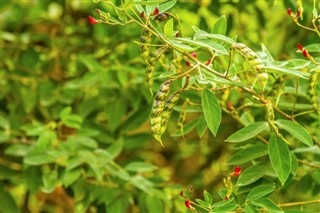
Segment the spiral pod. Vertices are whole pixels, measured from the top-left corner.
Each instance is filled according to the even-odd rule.
[[[160,87],[154,98],[154,100],[149,120],[150,128],[152,135],[163,145],[161,141],[161,132],[162,118],[162,114],[164,111],[165,107],[165,103],[168,97],[169,92],[170,90],[170,86],[172,82],[172,80],[170,79],[163,83]]]
[[[317,78],[320,72],[320,69],[318,69],[311,73],[309,80],[308,90],[308,94],[310,98],[313,110],[320,115],[319,103],[318,102],[318,97],[316,93],[316,90]],[[319,93],[318,94],[319,96]]]
[[[290,144],[283,136],[279,131],[279,130],[274,121],[275,119],[274,111],[273,109],[273,105],[271,101],[269,100],[267,100],[265,104],[266,110],[267,121],[270,127],[275,134],[277,136],[281,139],[288,144]]]
[[[233,44],[231,48],[232,49],[236,52],[240,54],[251,67],[253,70],[259,73],[267,72],[264,65],[260,59],[258,57],[255,52],[245,45],[246,44],[240,43],[235,43],[237,44]]]
[[[164,54],[167,49],[167,47],[160,47],[160,48],[153,52],[150,58],[147,59],[148,66],[145,73],[145,77],[146,79],[147,85],[152,95],[152,93],[153,79],[155,67],[157,62],[162,55]]]
[[[141,44],[141,57],[145,62],[146,63],[148,64],[148,60],[150,55],[150,48],[148,44],[151,42],[152,37],[152,33],[147,29],[143,29],[140,40]]]

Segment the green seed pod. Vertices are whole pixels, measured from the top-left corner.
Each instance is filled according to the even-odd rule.
[[[149,64],[145,73],[146,81],[149,89],[152,95],[152,91],[153,81],[154,71],[156,64],[159,59],[164,53],[167,49],[167,47],[162,47],[153,52],[151,56],[148,60],[148,64]]]
[[[180,132],[183,132],[184,124],[184,122],[186,118],[186,107],[189,102],[189,99],[186,99],[182,106],[181,107],[181,108],[178,120],[178,127],[180,128]]]
[[[233,44],[231,48],[240,54],[251,67],[254,70],[259,73],[266,72],[265,67],[261,60],[257,57],[256,53],[244,44],[240,43],[235,43],[237,44]]]
[[[145,29],[143,29],[140,40],[141,44],[142,42],[141,49],[141,56],[144,61],[148,64],[148,61],[150,53],[150,48],[148,44],[149,43],[151,42],[152,34],[149,30]]]
[[[315,71],[311,73],[309,80],[308,90],[308,94],[310,98],[313,110],[319,114],[320,116],[320,110],[318,100],[319,91],[317,96],[316,89],[317,79],[318,75],[320,72],[320,70],[315,70]]]
[[[161,141],[161,127],[162,121],[161,123],[162,118],[162,114],[164,111],[165,105],[165,101],[167,100],[170,87],[172,80],[170,79],[162,84],[159,89],[156,95],[155,95],[153,104],[150,116],[150,120],[149,120],[151,132],[154,137],[163,145]]]
[[[161,128],[160,135],[161,135],[165,132],[167,125],[168,121],[170,118],[173,111],[174,107],[177,103],[179,99],[181,94],[184,90],[185,89],[181,89],[175,92],[170,95],[165,103],[164,110],[162,114],[161,123]]]
[[[279,131],[279,130],[274,121],[275,119],[274,111],[273,109],[273,105],[271,101],[269,100],[267,100],[266,105],[265,103],[266,109],[267,121],[271,129],[272,129],[276,136],[277,136],[287,143],[288,144],[290,144],[283,136]]]

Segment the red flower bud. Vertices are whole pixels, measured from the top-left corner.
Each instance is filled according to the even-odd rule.
[[[186,67],[187,66],[191,67],[192,66],[190,62],[187,61],[186,63]]]
[[[229,100],[227,103],[227,107],[230,111],[231,109],[231,104]]]
[[[287,9],[287,13],[290,17],[292,15],[292,11],[291,8],[289,8]]]
[[[309,58],[309,55],[306,49],[304,49],[303,52],[303,56],[307,58]]]
[[[186,199],[188,200],[185,200],[185,205],[188,209],[192,208],[190,201],[191,200]]]
[[[175,35],[175,37],[179,37],[179,33],[178,31]]]
[[[158,7],[156,7],[152,15],[154,16],[159,14],[159,10]]]
[[[178,194],[182,197],[184,197],[184,193],[183,190]]]
[[[99,21],[94,18],[90,16],[89,15],[88,19],[91,25],[92,24],[96,24],[101,23]]]
[[[143,12],[145,11],[141,12],[140,16],[141,18],[145,18],[145,13]]]
[[[302,52],[304,48],[303,47],[299,42],[297,45],[297,46]]]
[[[223,199],[225,200],[229,200],[229,197],[227,196]]]
[[[192,54],[191,55],[196,58],[197,54],[196,52],[192,52]]]
[[[241,171],[241,170],[240,166],[236,166],[236,168],[234,170],[234,177],[236,177],[240,175]]]
[[[210,58],[204,63],[207,65],[209,65],[210,64],[212,59]]]

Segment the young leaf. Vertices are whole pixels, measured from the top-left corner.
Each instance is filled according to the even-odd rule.
[[[237,205],[233,203],[230,203],[224,206],[221,206],[217,208],[214,209],[214,212],[217,213],[224,213],[229,212],[235,209],[238,205]]]
[[[173,19],[171,19],[167,21],[164,26],[164,32],[166,36],[167,37],[171,37],[173,34]]]
[[[259,134],[263,131],[267,129],[269,127],[267,122],[265,122],[259,121],[261,122],[256,122],[245,127],[236,132],[230,136],[225,140],[228,142],[241,142],[249,139],[254,137]]]
[[[142,172],[146,172],[155,170],[157,167],[151,164],[143,162],[132,162],[128,164],[123,168],[128,171]]]
[[[261,212],[257,210],[253,205],[249,204],[247,205],[246,205],[244,209],[245,213],[259,213]]]
[[[308,131],[299,124],[289,120],[284,120],[280,119],[282,120],[276,120],[275,123],[281,128],[287,131],[288,132],[300,141],[310,147],[313,145],[313,141],[311,136]]]
[[[261,185],[259,186],[258,186],[251,190],[248,195],[246,199],[249,200],[256,200],[267,195],[268,194],[274,191],[275,187],[276,186],[270,185]]]
[[[285,183],[291,171],[291,156],[290,151],[287,144],[281,139],[277,137],[274,135],[272,135],[269,141],[268,148],[270,161],[272,166],[274,169],[282,185]]]
[[[231,165],[236,165],[244,163],[249,161],[263,156],[268,154],[268,149],[266,145],[260,144],[258,144],[251,147],[241,150],[234,155],[229,159],[227,163]]]
[[[205,201],[210,207],[211,203],[212,205],[213,199],[210,193],[208,193],[205,189],[203,193]]]
[[[160,13],[163,13],[171,8],[176,4],[177,0],[171,0],[169,1],[168,1],[160,5],[159,8]]]
[[[202,106],[206,122],[207,122],[208,127],[214,136],[216,136],[218,129],[220,125],[221,119],[221,109],[218,100],[214,94],[212,93],[207,89],[204,89],[202,93]]]
[[[283,211],[271,200],[267,198],[260,198],[260,199],[253,201],[252,202],[253,205],[264,208],[268,211],[267,212],[283,213]]]
[[[264,175],[268,168],[269,167],[268,164],[261,162],[246,169],[241,173],[238,179],[237,184],[239,186],[244,186],[252,183],[259,179]]]
[[[211,31],[212,34],[218,34],[225,35],[226,33],[227,24],[226,20],[226,16],[224,15],[222,15],[215,23]]]
[[[197,125],[197,132],[199,137],[200,137],[201,139],[204,134],[207,128],[206,128],[207,126],[206,121],[204,116],[202,115],[199,119]]]

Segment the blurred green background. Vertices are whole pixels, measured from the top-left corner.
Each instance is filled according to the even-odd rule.
[[[195,188],[195,196],[201,195],[204,188],[218,198],[218,191],[223,185],[223,179],[233,168],[225,163],[234,151],[222,141],[239,127],[228,116],[224,116],[218,136],[215,138],[207,132],[201,140],[192,132],[184,137],[170,137],[166,132],[164,149],[154,141],[149,131],[147,122],[152,102],[152,98],[144,82],[145,65],[141,59],[139,46],[134,42],[140,39],[141,30],[134,24],[124,27],[105,25],[90,25],[87,19],[89,15],[98,18],[95,9],[108,10],[103,2],[95,4],[90,1],[53,1],[41,0],[35,1],[1,0],[1,45],[0,104],[0,147],[1,189],[2,203],[0,208],[1,212],[65,212],[80,211],[95,212],[104,211],[103,203],[112,205],[107,212],[137,212],[145,210],[150,212],[162,202],[167,203],[167,209],[172,212],[185,212],[184,201],[178,195],[180,191],[191,185]],[[228,23],[227,35],[231,37],[238,36],[238,40],[255,50],[259,50],[261,43],[267,46],[276,61],[298,56],[296,45],[299,41],[304,45],[320,41],[316,34],[299,28],[287,15],[287,8],[291,7],[295,12],[296,1],[231,0],[200,0],[182,0],[170,11],[180,17],[184,37],[194,33],[191,25],[210,32],[215,21],[222,15],[226,15]],[[312,199],[310,176],[300,173],[301,183],[278,193],[285,199],[278,202],[287,202]],[[133,180],[129,186],[122,168],[126,168],[129,172],[146,172],[146,180]],[[312,17],[312,1],[303,1],[304,11],[303,23],[310,24]],[[110,165],[108,172],[101,174],[101,167],[91,168],[90,162],[97,164],[108,158]],[[178,114],[176,111],[169,124],[168,133],[175,133]],[[49,154],[61,160],[59,165],[52,163],[52,159],[45,158],[41,153]],[[130,162],[145,162],[146,164],[130,170],[128,166]],[[145,192],[149,190],[158,190],[156,197],[151,197]],[[189,113],[187,120],[200,114]],[[105,149],[113,155],[106,157]],[[98,179],[107,176],[105,183]],[[82,164],[82,170],[73,169]],[[155,82],[155,89],[161,82]],[[157,169],[150,164],[157,165]],[[73,163],[74,167],[68,168]],[[35,152],[39,158],[35,158]],[[147,171],[139,171],[143,168]]]

